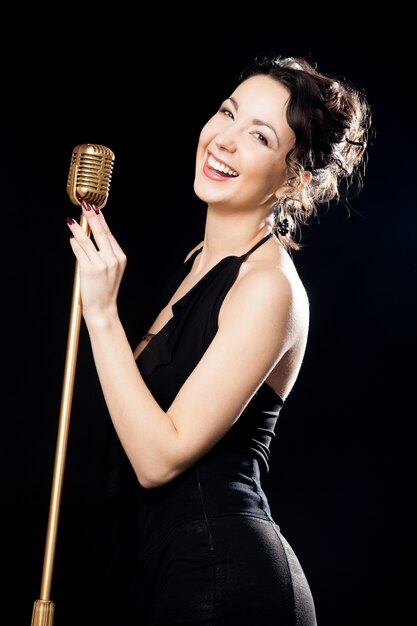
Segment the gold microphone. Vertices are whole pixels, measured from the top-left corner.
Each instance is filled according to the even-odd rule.
[[[89,203],[94,204],[101,209],[106,206],[113,169],[114,155],[112,151],[104,146],[93,144],[80,144],[74,148],[72,155],[71,160],[67,184],[67,192],[73,204],[80,205],[83,200]]]
[[[72,402],[82,309],[80,293],[80,282],[78,261],[76,261],[67,345],[55,458],[45,550],[40,596],[34,603],[31,626],[53,626],[55,606],[50,597],[59,515]],[[67,192],[73,204],[80,206],[83,200],[102,209],[107,203],[114,162],[114,153],[107,147],[95,144],[80,144],[75,147],[72,154],[67,184]],[[86,218],[81,214],[80,225],[89,237],[90,231]]]

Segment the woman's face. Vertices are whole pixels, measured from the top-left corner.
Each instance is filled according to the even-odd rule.
[[[283,194],[282,190],[286,182],[285,156],[295,143],[295,135],[286,120],[286,109],[290,94],[286,87],[276,80],[265,75],[256,75],[242,82],[202,129],[197,150],[194,189],[197,196],[210,205],[226,205],[238,208],[248,208],[263,207],[270,210],[278,197]]]

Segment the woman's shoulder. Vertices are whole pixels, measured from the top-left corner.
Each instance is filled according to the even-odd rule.
[[[282,247],[279,243],[271,241],[270,246],[257,250],[255,254],[251,255],[243,265],[238,278],[231,292],[231,300],[234,294],[238,298],[248,299],[258,298],[267,306],[268,301],[272,307],[280,304],[307,314],[309,307],[309,301],[307,291],[291,257]]]
[[[276,282],[279,287],[286,283],[294,289],[305,292],[303,283],[292,257],[279,241],[274,238],[267,245],[263,246],[254,253],[249,256],[244,265],[244,275],[251,276],[252,281],[263,278],[266,281]]]

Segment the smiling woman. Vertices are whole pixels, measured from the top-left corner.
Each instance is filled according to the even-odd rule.
[[[285,156],[295,143],[295,134],[286,121],[286,109],[289,93],[282,84],[263,75],[256,75],[244,81],[222,105],[219,110],[202,129],[197,153],[195,182],[194,187],[196,194],[208,203],[215,203],[219,208],[222,203],[224,212],[234,212],[236,208],[243,217],[247,209],[253,213],[255,206],[258,213],[258,218],[265,219],[270,211],[271,203],[275,203],[284,195],[287,182]],[[209,180],[222,181],[229,181],[227,185],[212,185]],[[225,173],[225,167],[232,175]]]
[[[117,312],[117,298],[127,259],[98,208],[83,203],[83,211],[94,237],[94,243],[74,220],[69,220],[71,246],[79,263],[83,313],[102,390],[131,482],[129,517],[124,537],[131,547],[129,572],[139,574],[148,601],[144,615],[134,616],[139,624],[187,624],[313,626],[317,623],[311,590],[298,559],[272,515],[262,481],[269,468],[269,453],[277,419],[298,376],[306,348],[309,323],[309,301],[288,250],[300,245],[293,239],[294,228],[313,211],[315,202],[337,197],[340,181],[350,179],[364,159],[370,117],[364,97],[339,81],[323,76],[303,59],[270,59],[249,69],[235,89],[202,129],[197,148],[194,191],[207,205],[204,239],[185,255],[184,262],[172,275],[133,336],[127,338]]]

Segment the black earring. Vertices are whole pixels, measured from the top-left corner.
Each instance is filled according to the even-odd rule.
[[[288,220],[289,219],[286,218],[278,220],[277,226],[277,230],[278,232],[281,236],[285,236],[288,234],[289,230],[289,225]]]

